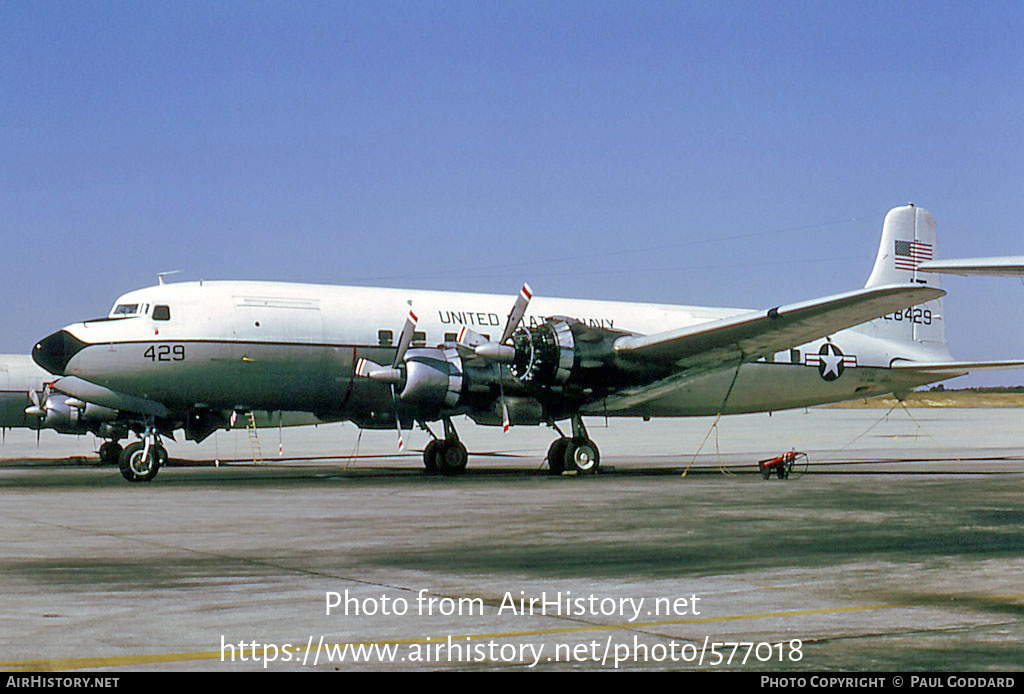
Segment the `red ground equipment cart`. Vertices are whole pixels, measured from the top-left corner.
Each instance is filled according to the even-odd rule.
[[[773,473],[777,475],[779,480],[788,478],[796,462],[801,458],[806,459],[807,457],[806,453],[792,450],[775,457],[758,461],[759,471],[764,479],[769,479]]]

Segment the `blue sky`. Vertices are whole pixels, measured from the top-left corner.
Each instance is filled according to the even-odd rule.
[[[72,321],[105,314],[119,293],[154,283],[159,271],[181,269],[177,279],[269,279],[515,293],[528,280],[537,294],[761,308],[862,287],[871,267],[886,210],[912,200],[937,218],[940,258],[1024,253],[1024,49],[1024,4],[920,2],[436,2],[40,2],[0,1],[0,228],[0,282],[9,301],[1,310],[0,352],[27,352],[38,338]],[[948,335],[954,356],[964,359],[1024,358],[1024,287],[1018,279],[954,278],[945,279]],[[962,378],[950,384],[1024,383],[1024,372]]]

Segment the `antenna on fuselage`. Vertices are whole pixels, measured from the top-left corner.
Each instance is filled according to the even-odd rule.
[[[174,270],[172,271],[167,271],[158,273],[158,282],[160,286],[165,285],[165,277],[168,275],[176,274],[181,272],[181,270]]]

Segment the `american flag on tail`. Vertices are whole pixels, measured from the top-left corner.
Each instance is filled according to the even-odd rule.
[[[933,252],[932,245],[916,241],[909,241],[895,240],[895,269],[902,270],[914,271],[920,263],[933,259]]]

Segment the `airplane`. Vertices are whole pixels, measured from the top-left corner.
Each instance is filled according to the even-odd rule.
[[[117,441],[128,436],[127,423],[118,422],[118,412],[95,404],[80,401],[68,395],[52,390],[53,375],[36,365],[29,355],[0,355],[0,429],[15,428],[27,428],[35,430],[52,429],[63,434],[80,435],[90,433],[109,440],[101,445],[99,453],[103,462],[117,462],[122,449]]]
[[[128,437],[131,427],[138,427],[137,416],[75,398],[53,390],[54,376],[38,366],[29,355],[0,354],[0,430],[26,428],[37,431],[52,429],[61,434],[76,435],[92,434],[106,440],[99,448],[98,452],[101,463],[117,463],[123,448],[118,441]],[[253,421],[258,429],[282,426],[287,427],[314,425],[328,422],[303,412],[276,412],[254,411]],[[242,428],[248,424],[248,418],[236,420],[235,427]]]
[[[559,433],[546,455],[550,472],[594,473],[600,465],[600,452],[585,428],[584,415],[673,417],[770,411],[896,393],[979,369],[1022,367],[1024,361],[961,362],[948,355],[939,280],[916,269],[936,251],[935,223],[929,211],[908,204],[887,213],[875,265],[864,288],[818,299],[759,310],[534,297],[526,284],[512,305],[501,295],[252,281],[204,281],[161,284],[121,295],[106,318],[71,324],[37,342],[31,355],[38,365],[60,377],[53,386],[58,392],[134,415],[139,440],[124,448],[118,463],[124,478],[134,482],[153,480],[165,455],[159,437],[180,426],[189,440],[201,441],[225,422],[233,410],[302,410],[320,417],[350,420],[363,429],[397,428],[400,449],[404,447],[403,429],[419,424],[433,438],[422,453],[426,471],[457,475],[465,469],[469,455],[451,420],[465,414],[480,424],[504,427],[549,424]],[[438,439],[428,424],[442,421],[444,436]],[[556,422],[569,419],[572,434],[564,434]]]

